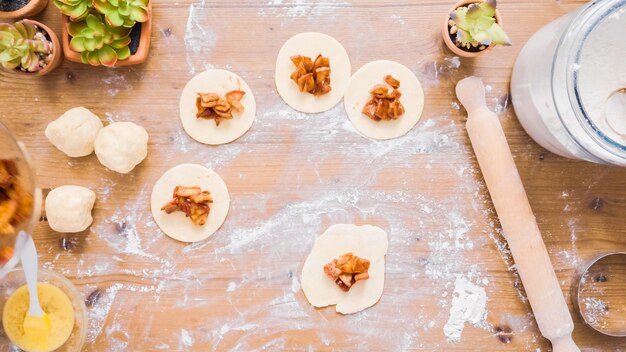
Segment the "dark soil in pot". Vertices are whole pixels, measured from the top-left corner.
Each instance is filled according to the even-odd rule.
[[[27,5],[30,1],[31,0],[0,0],[0,11],[6,12],[10,12],[18,10],[22,8]]]
[[[129,50],[130,48],[131,55],[134,55],[138,50],[140,42],[141,31],[142,27],[142,23],[137,22],[133,27],[130,34],[131,41],[129,45]]]

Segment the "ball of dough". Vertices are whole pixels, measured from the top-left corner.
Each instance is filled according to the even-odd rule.
[[[96,198],[96,194],[89,189],[84,187],[71,185],[65,185],[53,189],[48,195],[45,202],[46,215],[50,227],[55,231],[67,233],[72,233],[84,231],[93,221],[91,214]]]
[[[99,117],[84,107],[77,107],[67,111],[57,119],[49,123],[45,131],[45,135],[52,144],[61,151],[71,157],[80,157],[90,155],[94,150],[94,142],[98,133],[103,127],[103,125]]]
[[[133,168],[144,160],[147,155],[148,134],[144,128],[131,122],[117,122],[109,125],[100,130],[95,141],[95,152],[99,160],[103,165],[111,170],[124,174],[129,173]]]

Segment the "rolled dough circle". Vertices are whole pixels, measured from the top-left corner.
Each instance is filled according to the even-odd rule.
[[[229,209],[230,199],[227,186],[217,173],[203,166],[195,164],[181,164],[165,172],[154,185],[151,196],[151,210],[153,218],[161,230],[171,238],[184,242],[196,242],[206,239],[218,230],[225,221]],[[179,185],[184,186],[197,186],[210,192],[214,202],[210,204],[210,212],[205,225],[195,225],[184,213],[179,211],[168,214],[161,210],[162,206],[169,202],[172,198],[174,188]]]
[[[340,102],[350,79],[351,71],[350,61],[346,51],[339,41],[328,35],[315,32],[304,32],[296,35],[287,40],[280,50],[276,61],[275,80],[277,91],[283,100],[294,109],[306,113],[318,113],[331,109]],[[317,97],[310,93],[300,92],[296,83],[291,80],[290,76],[296,68],[289,58],[294,55],[301,55],[310,57],[314,60],[319,53],[330,59],[331,79],[331,91],[324,95]]]
[[[180,100],[180,116],[184,129],[189,136],[201,143],[212,145],[226,144],[237,139],[247,132],[254,122],[256,111],[256,104],[252,90],[242,78],[230,71],[218,69],[212,69],[201,73],[192,78],[184,88]],[[222,120],[218,127],[213,120],[196,118],[197,111],[196,102],[197,93],[217,93],[223,98],[225,94],[232,90],[241,90],[246,93],[240,102],[244,107],[244,111],[240,113],[233,110],[233,119]]]
[[[350,224],[337,224],[331,226],[320,236],[316,240],[312,250],[306,260],[302,271],[301,282],[302,288],[308,301],[315,307],[325,307],[331,305],[336,305],[336,311],[342,314],[352,314],[370,307],[377,303],[381,296],[384,288],[385,258],[388,246],[387,233],[379,227],[368,225],[358,226]],[[323,270],[323,266],[347,252],[351,252],[355,255],[370,261],[369,273],[370,277],[368,280],[356,282],[348,292],[344,292],[330,279],[326,275]]]
[[[344,103],[347,115],[357,131],[366,137],[379,140],[393,139],[405,135],[416,125],[420,118],[424,107],[424,93],[420,82],[410,69],[397,62],[385,60],[379,60],[368,63],[362,67],[352,76],[344,97]],[[399,90],[402,94],[400,100],[406,111],[398,120],[382,121],[374,121],[362,113],[363,107],[371,97],[369,90],[375,85],[384,83],[384,77],[389,74],[399,80],[400,84]]]

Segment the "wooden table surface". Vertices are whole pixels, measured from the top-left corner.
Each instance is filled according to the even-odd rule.
[[[567,301],[575,268],[600,252],[626,248],[626,169],[564,159],[542,149],[527,136],[516,119],[508,94],[510,74],[516,55],[531,34],[548,22],[582,5],[586,1],[502,0],[498,4],[514,46],[495,50],[475,60],[458,59],[443,48],[438,25],[453,1],[437,0],[390,1],[376,0],[317,1],[295,0],[173,1],[155,0],[151,51],[148,62],[142,66],[114,69],[98,68],[66,62],[46,78],[25,80],[0,76],[0,117],[28,147],[36,167],[38,179],[44,189],[72,183],[92,188],[98,195],[92,228],[76,236],[56,233],[41,222],[34,235],[44,266],[64,274],[76,284],[85,298],[91,297],[86,351],[331,350],[548,351],[550,346],[537,330],[464,129],[464,112],[453,95],[455,83],[466,75],[479,75],[488,85],[488,105],[498,112]],[[349,123],[342,106],[318,115],[298,114],[284,104],[274,89],[274,63],[279,48],[287,38],[302,31],[322,31],[335,37],[347,48],[354,70],[375,59],[393,59],[410,67],[425,87],[426,104],[422,119],[408,136],[388,142],[374,142],[358,136]],[[298,287],[301,268],[315,238],[333,223],[369,223],[383,227],[390,235],[384,295],[376,306],[353,316],[340,316],[332,308],[314,309]],[[170,167],[185,162],[199,163],[215,169],[227,183],[233,201],[224,227],[206,241],[188,246],[164,236],[151,218],[148,201],[153,183]],[[211,67],[229,69],[241,75],[253,89],[257,103],[256,123],[244,137],[229,145],[210,147],[197,143],[185,134],[178,118],[178,101],[182,88],[193,75]],[[150,134],[148,158],[129,175],[120,175],[103,168],[94,155],[70,160],[47,141],[43,132],[47,123],[74,106],[86,106],[106,121],[132,121],[143,125]],[[466,324],[459,342],[448,341],[442,329],[449,317],[454,282],[460,276],[487,290],[487,320],[474,326]],[[624,351],[625,340],[603,336],[586,327],[575,314],[574,340],[586,351]],[[60,14],[50,5],[40,18],[60,34]]]

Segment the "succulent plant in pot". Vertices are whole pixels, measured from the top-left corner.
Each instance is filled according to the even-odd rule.
[[[44,25],[36,21],[28,20],[22,20],[14,24],[0,23],[0,66],[4,72],[19,74],[40,76],[48,73],[58,66],[61,61],[61,49],[59,41],[54,32]]]
[[[0,0],[0,19],[15,19],[33,16],[39,13],[44,10],[48,3],[48,0]]]
[[[68,33],[72,38],[69,44],[70,49],[80,54],[81,62],[87,64],[109,66],[114,66],[118,60],[126,60],[130,55],[130,50],[128,46],[131,40],[129,36],[130,29],[122,27],[112,27],[105,23],[101,15],[89,13],[84,22],[70,22],[68,25]]]
[[[147,59],[150,43],[151,21],[151,2],[147,0],[54,0],[55,5],[64,13],[63,34],[62,40],[65,57],[70,61],[94,65],[113,66],[125,66],[143,63]],[[86,16],[81,14],[84,7],[81,3],[88,4]]]
[[[71,21],[80,21],[86,18],[89,12],[92,7],[92,0],[53,0],[54,5],[61,10],[64,15],[69,16]]]
[[[99,12],[103,14],[108,24],[115,27],[123,26],[124,27],[131,28],[138,22],[142,23],[147,21],[150,15],[148,10],[149,0],[93,0],[93,5],[97,10]]]
[[[446,17],[443,29],[443,39],[449,49],[457,55],[464,57],[474,57],[479,55],[483,52],[497,45],[511,45],[511,40],[502,28],[502,20],[496,8],[497,3],[496,0],[461,0],[454,6]]]

